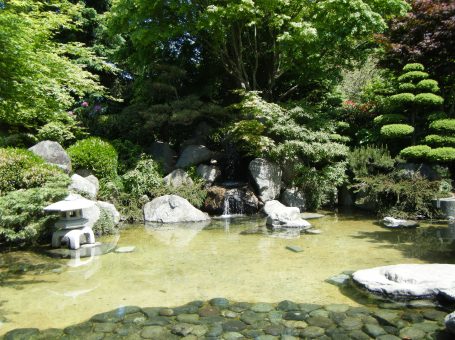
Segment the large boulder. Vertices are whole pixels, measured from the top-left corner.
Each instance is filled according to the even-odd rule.
[[[157,141],[152,144],[148,151],[152,158],[160,163],[161,163],[163,170],[166,174],[170,173],[173,169],[176,161],[176,156],[177,156],[176,152],[172,149],[168,143]]]
[[[177,161],[176,166],[178,168],[187,168],[193,165],[197,165],[201,163],[205,162],[211,159],[214,153],[205,146],[203,145],[190,145],[185,148],[180,156]]]
[[[95,199],[96,198],[98,193],[98,189],[96,185],[91,181],[88,179],[76,174],[74,174],[71,178],[71,183],[69,186],[69,190],[76,193],[76,194],[80,194],[86,197],[91,199]]]
[[[281,187],[281,180],[282,172],[279,166],[264,159],[260,158],[256,158],[250,162],[249,166],[249,170],[254,181],[257,187],[259,194],[259,198],[264,202],[271,200],[273,200],[279,196]]]
[[[305,209],[305,204],[306,202],[304,193],[296,188],[287,188],[281,195],[281,202],[285,205],[291,207],[295,207],[299,208],[302,213]]]
[[[417,221],[401,219],[397,219],[389,216],[383,218],[382,223],[385,227],[392,228],[414,228],[419,226],[419,224]]]
[[[449,314],[445,317],[445,321],[444,319],[446,329],[451,333],[455,335],[455,312],[453,312]]]
[[[210,185],[221,175],[221,171],[217,166],[213,165],[208,165],[200,164],[197,168],[197,174],[209,185]]]
[[[163,181],[166,185],[176,187],[187,185],[193,185],[193,181],[185,171],[181,169],[177,169],[168,174],[165,178],[164,176]]]
[[[42,141],[29,148],[30,151],[39,156],[43,158],[48,163],[56,165],[62,169],[67,173],[70,173],[72,169],[71,162],[70,158],[64,149],[59,143],[52,141]]]
[[[356,284],[372,293],[384,296],[393,299],[431,299],[436,298],[440,295],[441,291],[447,291],[455,288],[455,265],[451,264],[401,264],[379,267],[357,271],[353,275],[353,280]]]
[[[264,212],[266,213],[267,217],[266,225],[274,229],[279,228],[300,228],[301,230],[305,230],[311,228],[311,224],[307,221],[301,218],[299,208],[295,207],[288,207],[276,200],[267,201],[264,206]]]
[[[144,211],[144,220],[150,222],[170,223],[189,222],[205,221],[210,219],[208,215],[199,210],[193,206],[185,199],[176,195],[164,195],[166,196],[161,196],[154,199],[150,202],[146,203],[143,209]]]

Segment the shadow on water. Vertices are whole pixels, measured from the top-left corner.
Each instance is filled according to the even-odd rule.
[[[370,242],[383,244],[379,247],[398,249],[406,257],[411,258],[415,258],[434,263],[455,263],[455,231],[446,226],[434,225],[413,229],[385,229],[376,231],[360,232],[353,238],[362,239],[366,239]]]

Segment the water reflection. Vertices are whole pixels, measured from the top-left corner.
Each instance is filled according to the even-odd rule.
[[[181,248],[187,247],[196,236],[200,232],[210,224],[210,221],[202,221],[204,222],[190,223],[183,223],[167,224],[146,222],[145,229],[148,234],[152,235],[155,239],[164,244],[170,246]]]

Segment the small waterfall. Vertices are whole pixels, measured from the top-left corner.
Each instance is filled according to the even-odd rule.
[[[223,207],[223,213],[221,217],[231,217],[240,215],[244,215],[245,211],[244,207],[244,203],[242,199],[242,192],[238,189],[231,189],[226,191],[224,198]]]

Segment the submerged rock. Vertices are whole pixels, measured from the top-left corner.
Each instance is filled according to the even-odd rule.
[[[59,143],[52,141],[42,141],[29,148],[30,151],[39,156],[43,158],[48,163],[56,165],[62,169],[67,173],[71,173],[71,162],[70,158],[64,149]]]
[[[256,158],[250,162],[249,167],[250,172],[253,179],[256,184],[259,194],[259,198],[264,202],[271,200],[273,200],[279,196],[281,188],[281,182],[282,172],[279,166],[264,159],[260,158]]]
[[[418,227],[419,225],[418,221],[400,219],[396,219],[392,217],[388,216],[383,218],[382,222],[385,227],[392,228],[411,228]]]
[[[154,199],[150,202],[146,203],[143,209],[145,221],[153,222],[166,223],[193,222],[209,220],[209,216],[193,206],[185,199],[176,195],[164,195],[166,196],[161,196]]]
[[[449,264],[401,264],[396,265],[372,268],[358,271],[353,274],[353,279],[355,283],[369,291],[376,294],[383,295],[389,298],[402,299],[433,299],[437,297],[441,291],[455,288],[455,265]]]

